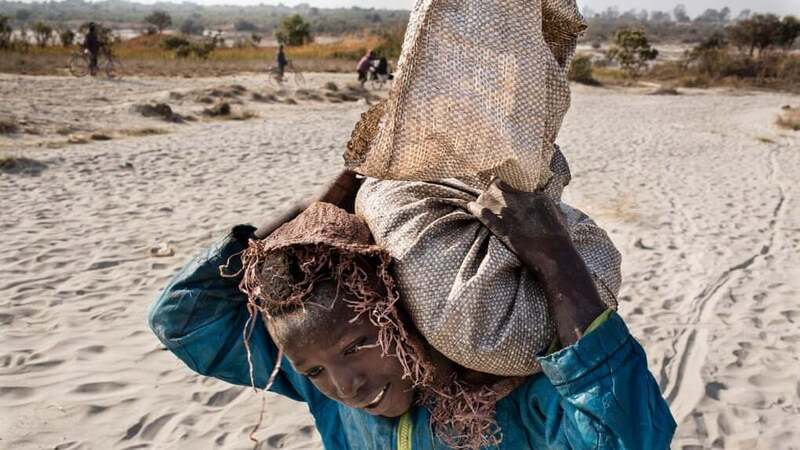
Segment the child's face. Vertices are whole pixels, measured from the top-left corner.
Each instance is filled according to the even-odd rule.
[[[308,304],[305,312],[300,311],[270,321],[268,327],[273,339],[283,350],[297,372],[308,377],[321,392],[330,398],[353,408],[362,409],[370,414],[397,418],[411,408],[414,398],[411,380],[402,378],[403,368],[394,356],[381,357],[381,350],[377,345],[378,329],[365,318],[353,321],[354,311],[340,298],[331,310]],[[315,295],[336,295],[333,289],[316,289]],[[322,304],[331,304],[325,301],[317,301]]]

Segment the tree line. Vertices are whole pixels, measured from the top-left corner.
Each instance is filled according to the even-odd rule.
[[[247,6],[221,5],[205,6],[189,2],[175,3],[161,2],[155,5],[148,5],[122,0],[108,0],[96,2],[73,0],[27,3],[3,0],[0,4],[0,14],[10,18],[11,25],[18,28],[24,25],[41,21],[55,26],[74,25],[88,21],[102,22],[118,28],[132,24],[145,24],[145,18],[160,10],[171,18],[171,26],[178,28],[194,24],[209,29],[224,29],[235,24],[240,31],[255,31],[263,33],[274,33],[286,17],[300,14],[316,33],[327,34],[341,34],[362,30],[366,28],[377,29],[406,24],[410,12],[402,10],[381,10],[357,7],[332,9],[312,7],[306,4],[291,7],[280,5],[259,5]]]

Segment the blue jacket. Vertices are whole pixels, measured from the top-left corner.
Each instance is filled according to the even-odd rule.
[[[618,315],[613,315],[574,345],[540,359],[544,373],[533,377],[497,404],[496,419],[504,434],[499,449],[668,449],[676,425],[654,379],[648,370],[644,351]],[[243,250],[245,241],[230,236],[191,261],[173,280],[149,310],[149,324],[164,345],[195,372],[239,385],[250,386],[249,371],[241,332],[248,317],[245,296],[237,289],[238,280],[221,278],[219,268],[229,257]],[[434,435],[429,426],[427,409],[416,407],[402,420],[375,417],[327,398],[305,377],[294,370],[285,358],[272,391],[307,404],[327,450],[398,450],[398,423],[403,422],[403,435],[410,430],[411,447],[416,450],[446,448]],[[275,362],[277,351],[259,317],[251,339],[256,386],[264,387]]]

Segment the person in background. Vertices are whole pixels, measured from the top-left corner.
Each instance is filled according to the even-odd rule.
[[[284,44],[280,44],[278,50],[276,57],[277,71],[277,76],[281,82],[283,80],[286,66],[288,65],[288,60],[284,52]]]
[[[95,76],[98,68],[98,55],[100,50],[101,44],[98,34],[97,26],[94,22],[90,22],[88,26],[88,30],[82,47],[88,52],[90,61],[89,66],[91,76]]]
[[[369,50],[359,61],[356,68],[358,75],[358,80],[362,88],[368,79],[369,72],[373,61],[375,57],[373,50]]]

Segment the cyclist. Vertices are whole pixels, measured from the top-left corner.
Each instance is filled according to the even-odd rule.
[[[364,85],[368,79],[368,77],[372,63],[375,57],[373,50],[369,50],[361,59],[358,63],[356,68],[358,75],[358,80],[361,86],[364,87]]]
[[[393,79],[388,61],[386,57],[381,56],[381,57],[373,61],[371,68],[371,79],[379,82],[381,85]]]
[[[282,43],[279,47],[278,52],[276,56],[277,72],[276,77],[281,83],[284,79],[285,69],[289,62],[285,55],[284,50],[284,46]]]
[[[90,60],[89,68],[91,76],[95,76],[98,68],[98,57],[101,47],[101,42],[98,33],[97,26],[94,22],[90,22],[88,26],[88,30],[82,47],[88,52]]]

